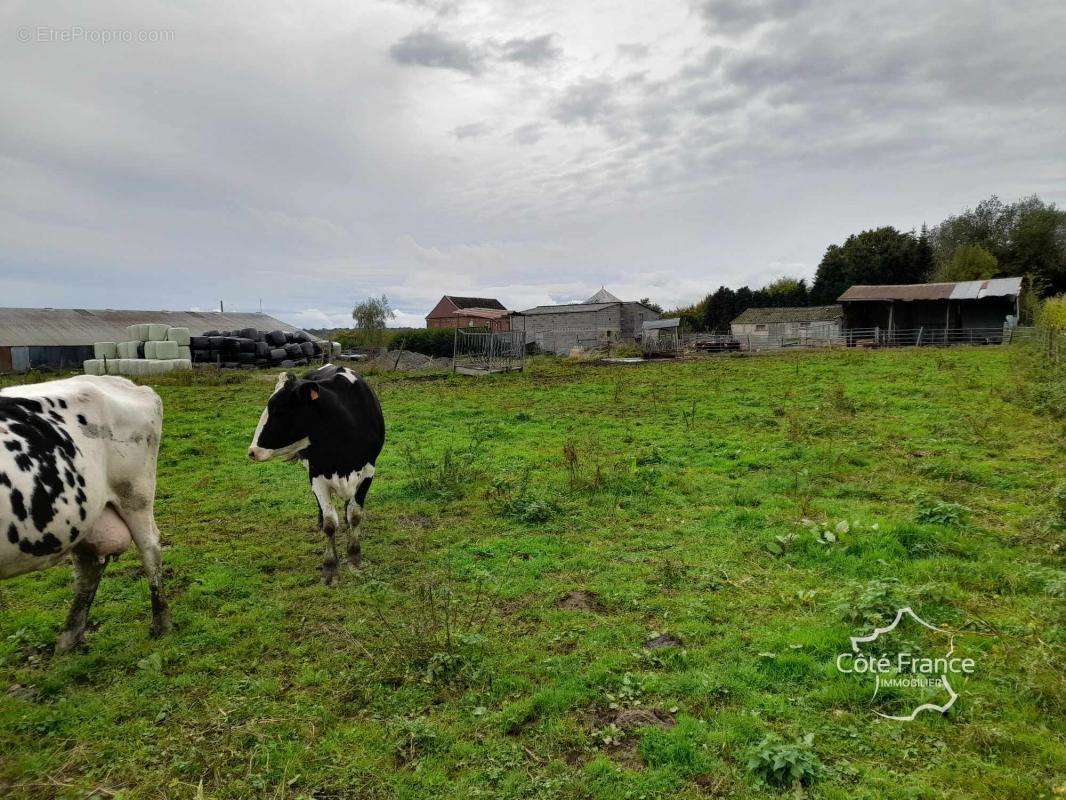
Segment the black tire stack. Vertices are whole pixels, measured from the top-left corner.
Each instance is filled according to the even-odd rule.
[[[287,367],[306,366],[311,359],[322,356],[324,351],[321,344],[303,330],[290,333],[278,330],[266,332],[250,328],[234,331],[207,331],[203,335],[190,337],[190,346],[193,363],[215,364],[225,368]]]

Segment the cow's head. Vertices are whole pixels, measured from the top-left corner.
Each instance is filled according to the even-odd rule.
[[[295,459],[299,452],[309,445],[310,422],[316,411],[315,406],[319,398],[320,387],[314,381],[303,381],[288,373],[283,373],[279,376],[274,392],[262,413],[248,452],[249,458],[256,461],[264,461],[276,458],[287,460]]]

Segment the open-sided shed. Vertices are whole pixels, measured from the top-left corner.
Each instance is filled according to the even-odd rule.
[[[839,299],[844,311],[845,326],[849,329],[880,329],[885,331],[923,329],[932,331],[979,330],[1000,329],[1017,321],[1023,284],[1021,276],[974,281],[895,285],[855,285],[844,292]]]

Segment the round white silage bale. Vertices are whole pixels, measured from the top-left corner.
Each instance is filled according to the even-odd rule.
[[[192,369],[192,363],[190,358],[179,358],[171,361],[168,363],[172,364],[175,371],[183,371]]]
[[[144,343],[144,357],[149,360],[157,358],[157,348],[158,342],[150,340]]]
[[[166,340],[175,342],[180,346],[188,346],[190,343],[190,332],[188,328],[182,327],[172,327],[168,329]]]
[[[140,340],[140,324],[131,324],[126,327],[126,329],[128,340]]]
[[[179,353],[178,358],[188,360],[191,362],[192,355],[191,354],[191,348],[186,345],[182,346],[179,346]]]
[[[114,342],[98,342],[94,344],[94,359],[113,358],[117,358],[117,344]]]
[[[103,374],[103,359],[91,359],[89,360],[85,360],[83,365],[85,375],[99,375]]]
[[[169,326],[163,324],[151,323],[147,325],[148,330],[148,334],[145,341],[166,341]]]

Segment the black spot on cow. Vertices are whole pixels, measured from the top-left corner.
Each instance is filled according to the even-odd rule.
[[[82,414],[79,413],[76,418],[79,424],[83,425],[83,426],[88,424],[87,418]]]
[[[27,453],[19,453],[14,460],[19,469],[24,472],[31,472],[34,463]]]
[[[77,527],[71,527],[69,538],[69,542],[74,542],[78,537],[81,533]]]
[[[54,421],[62,424],[66,421],[61,415],[51,409],[48,413],[49,417]]]
[[[64,410],[68,408],[68,405],[64,398],[59,398],[57,402],[58,402],[59,407]]]
[[[0,486],[3,486],[10,489],[12,485],[9,476],[4,472],[0,471]]]
[[[10,496],[10,502],[12,511],[18,519],[23,521],[27,518],[27,514],[22,493],[19,489],[12,489]]]
[[[73,487],[75,484],[75,479],[74,474],[69,468],[64,471],[64,477],[68,486]]]
[[[85,487],[86,484],[84,476],[79,473],[76,477],[77,478],[77,482],[80,487]]]
[[[44,413],[44,407],[39,401],[25,398],[0,397],[0,422],[5,423],[10,433],[22,440],[25,451],[15,461],[27,473],[35,462],[37,468],[29,507],[37,530],[44,531],[55,515],[55,502],[63,493],[64,487],[60,472],[60,461],[71,467],[77,450],[69,433],[56,423],[64,420],[57,414],[49,413],[58,420],[49,419]],[[26,517],[26,509],[21,493],[12,490],[11,501],[13,512],[23,521]],[[48,549],[51,545],[46,538],[34,546],[40,548],[46,548],[45,552],[56,552]],[[45,398],[51,407],[55,405],[50,399]],[[33,460],[19,460],[23,457]],[[53,535],[52,540],[59,544]]]
[[[9,440],[4,443],[7,450],[13,452],[20,452],[22,449],[22,445],[21,441],[15,440]]]
[[[46,533],[40,541],[31,541],[24,539],[19,542],[19,547],[22,551],[37,557],[54,554],[58,552],[63,548],[60,542],[52,533]]]
[[[8,541],[12,544],[17,544],[19,541],[19,537],[18,532],[14,523],[10,523],[7,533]]]

